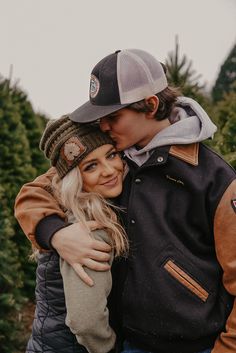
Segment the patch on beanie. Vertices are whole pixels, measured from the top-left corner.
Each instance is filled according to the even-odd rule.
[[[232,199],[231,202],[232,207],[235,213],[236,213],[236,199]]]
[[[86,150],[86,148],[77,137],[72,137],[66,141],[61,150],[61,156],[67,163],[69,165],[73,164],[73,161],[83,154]]]
[[[91,98],[95,98],[97,96],[100,86],[100,84],[98,78],[94,75],[92,73],[90,80],[90,96]]]

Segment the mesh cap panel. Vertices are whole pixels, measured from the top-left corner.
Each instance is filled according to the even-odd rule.
[[[70,120],[83,123],[91,122],[101,118],[119,110],[132,103],[139,101],[162,91],[168,86],[166,76],[161,64],[150,54],[142,50],[136,49],[128,49],[124,50],[119,50],[114,53],[107,56],[100,61],[94,68],[92,72],[92,81],[90,81],[90,100],[70,114]]]
[[[133,49],[128,50],[123,50],[119,53],[118,57],[117,66],[117,76],[120,95],[121,104],[127,104],[135,102],[143,99],[149,96],[157,93],[161,91],[167,87],[167,80],[163,69],[161,65],[153,56],[148,53],[141,50]]]

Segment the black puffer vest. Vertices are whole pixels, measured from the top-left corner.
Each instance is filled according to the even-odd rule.
[[[40,254],[38,258],[38,264],[36,274],[36,305],[35,316],[32,329],[32,333],[27,346],[26,353],[86,353],[87,351],[84,347],[78,344],[75,336],[65,324],[66,311],[63,284],[59,266],[59,256],[54,252]]]

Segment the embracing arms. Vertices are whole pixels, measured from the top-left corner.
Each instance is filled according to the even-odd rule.
[[[60,207],[56,199],[53,197],[51,183],[56,172],[54,168],[50,168],[46,173],[38,177],[32,182],[25,184],[21,189],[15,201],[15,216],[24,232],[35,247],[47,249],[50,248],[46,244],[50,242],[51,233],[63,227],[67,224],[66,215]],[[53,220],[51,223],[52,225],[52,229],[48,229],[47,236],[47,241],[45,236],[45,247],[44,245],[44,239],[41,240],[42,244],[38,244],[36,238],[36,232],[39,221],[43,220],[46,216]]]
[[[99,241],[90,237],[84,227],[79,223],[75,223],[71,225],[67,222],[66,215],[53,195],[51,184],[53,178],[56,172],[54,168],[50,168],[46,173],[40,176],[33,181],[24,185],[17,196],[15,204],[15,216],[24,232],[34,246],[42,250],[46,250],[52,247],[56,249],[60,256],[70,264],[78,275],[89,285],[93,285],[93,281],[84,270],[82,266],[86,266],[91,269],[98,271],[105,271],[110,268],[109,264],[105,261],[109,261],[111,248],[107,243]],[[97,229],[97,224],[90,220],[90,229]]]

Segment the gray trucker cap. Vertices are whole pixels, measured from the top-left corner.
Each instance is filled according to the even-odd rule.
[[[86,123],[94,121],[123,108],[133,103],[141,100],[158,93],[165,89],[168,85],[166,76],[162,64],[153,56],[145,51],[137,49],[128,49],[124,50],[119,50],[105,57],[93,68],[90,79],[89,100],[70,114],[70,119],[75,122]]]

